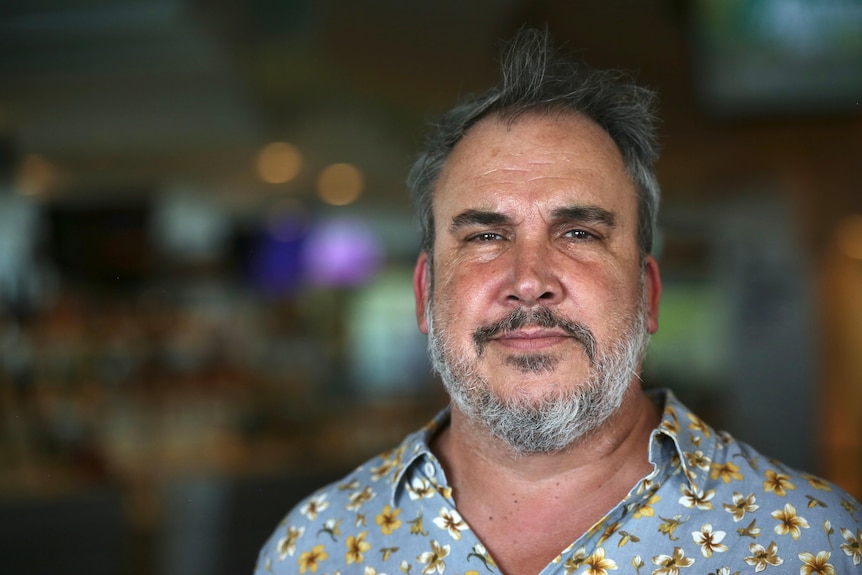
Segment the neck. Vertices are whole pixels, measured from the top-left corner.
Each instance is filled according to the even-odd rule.
[[[435,439],[432,448],[447,470],[447,477],[468,479],[476,472],[493,470],[496,478],[501,474],[531,481],[585,468],[617,465],[617,460],[623,460],[623,467],[637,464],[641,467],[648,466],[648,443],[650,435],[660,421],[660,409],[644,396],[639,387],[631,389],[617,412],[597,430],[581,438],[562,451],[550,453],[523,454],[493,435],[482,425],[471,420],[453,405],[450,426]]]
[[[432,449],[444,467],[458,510],[490,552],[504,573],[537,573],[560,552],[595,524],[623,499],[636,484],[652,470],[648,457],[650,435],[660,421],[660,410],[637,387],[632,389],[615,415],[598,431],[557,453],[522,455],[478,426],[453,406],[451,424],[432,442]],[[538,538],[525,537],[524,533],[536,533]]]

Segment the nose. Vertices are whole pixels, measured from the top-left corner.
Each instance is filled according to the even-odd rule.
[[[563,291],[560,279],[558,266],[554,265],[552,250],[547,246],[535,242],[516,247],[513,254],[512,267],[511,271],[512,277],[510,285],[506,295],[507,300],[520,306],[530,307],[538,305],[549,305],[561,301]]]

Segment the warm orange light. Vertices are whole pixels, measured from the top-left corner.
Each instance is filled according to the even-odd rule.
[[[862,215],[856,214],[851,214],[842,219],[839,223],[836,229],[836,242],[839,249],[844,255],[853,259],[862,260]]]
[[[267,183],[280,184],[293,180],[299,173],[302,165],[302,157],[297,147],[287,142],[273,142],[263,147],[257,157],[257,169],[259,178]]]
[[[24,157],[18,172],[18,190],[20,194],[30,196],[40,195],[46,193],[55,181],[57,174],[56,167],[42,155],[36,154],[30,154]]]
[[[317,183],[317,191],[320,198],[325,202],[331,205],[342,206],[353,202],[361,195],[363,188],[363,177],[361,172],[356,166],[346,163],[337,163],[329,166],[320,173]]]

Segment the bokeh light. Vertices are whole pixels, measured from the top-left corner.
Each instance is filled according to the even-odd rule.
[[[281,184],[293,180],[300,172],[302,165],[302,157],[298,148],[292,144],[285,142],[273,142],[263,147],[257,157],[257,169],[259,178],[269,184]]]
[[[363,175],[357,167],[348,163],[335,163],[325,168],[319,175],[317,183],[317,191],[320,198],[329,205],[342,206],[353,202],[361,195],[363,188]]]
[[[41,195],[47,193],[56,180],[57,176],[57,169],[50,161],[43,156],[38,154],[28,154],[23,160],[19,169],[18,176],[18,190],[22,195],[31,196]]]
[[[275,239],[282,242],[292,242],[300,238],[305,232],[309,224],[309,216],[307,208],[299,199],[287,198],[279,201],[271,207],[267,216],[267,228],[270,235]]]
[[[308,279],[314,284],[322,286],[354,286],[363,284],[373,278],[380,268],[384,256],[380,241],[372,229],[364,220],[353,217],[342,217],[321,222],[310,232],[303,248],[303,260]]]
[[[851,214],[843,218],[839,223],[836,230],[836,240],[839,250],[847,257],[858,260],[862,260],[862,215],[858,214]]]

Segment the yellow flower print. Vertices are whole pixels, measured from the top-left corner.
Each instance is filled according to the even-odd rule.
[[[349,503],[344,507],[348,510],[353,511],[358,511],[363,504],[373,498],[375,494],[369,486],[367,486],[360,491],[353,492],[349,497]]]
[[[752,555],[744,558],[745,563],[751,566],[755,567],[755,572],[761,572],[769,566],[777,566],[782,564],[784,560],[777,556],[777,546],[775,542],[771,542],[766,549],[762,545],[755,543],[750,543],[749,548]]]
[[[570,575],[579,569],[584,563],[586,556],[585,547],[581,547],[563,564],[567,575]]]
[[[689,429],[693,431],[698,431],[702,433],[706,438],[709,438],[711,434],[708,425],[696,415],[691,413],[686,414],[691,423],[689,425]]]
[[[433,522],[438,528],[447,530],[450,536],[459,541],[461,537],[461,531],[469,529],[468,525],[465,523],[459,513],[454,509],[448,509],[444,507],[440,509],[438,517],[434,518]]]
[[[711,479],[716,480],[720,478],[724,483],[728,483],[733,480],[742,480],[743,476],[739,472],[739,467],[731,462],[728,461],[722,464],[714,463],[711,466],[711,471],[710,475]]]
[[[809,528],[809,524],[806,519],[797,515],[797,510],[792,504],[787,503],[783,510],[772,511],[771,516],[780,522],[775,526],[774,530],[776,534],[783,535],[789,533],[794,540],[798,540],[801,535],[801,528]]]
[[[402,525],[402,521],[398,517],[401,511],[401,510],[397,508],[393,510],[390,505],[386,505],[380,514],[375,517],[376,524],[380,526],[381,532],[385,535],[390,535]]]
[[[364,531],[356,536],[349,536],[346,542],[346,545],[348,550],[345,556],[345,560],[347,564],[360,563],[364,560],[364,553],[370,550],[372,546],[365,539],[368,532]]]
[[[690,467],[700,469],[705,471],[709,469],[712,461],[707,457],[704,454],[701,450],[697,450],[693,453],[689,452],[685,453],[685,457],[687,462]]]
[[[788,489],[789,490],[795,490],[796,488],[794,484],[790,482],[790,476],[785,474],[778,473],[771,469],[766,470],[766,481],[763,482],[764,491],[769,492],[773,492],[779,496],[785,496]]]
[[[728,550],[727,546],[721,543],[726,536],[726,532],[722,531],[713,531],[712,524],[704,524],[699,531],[693,532],[692,535],[694,542],[701,547],[701,551],[704,557],[710,558],[714,552],[724,552]]]
[[[672,556],[662,554],[652,558],[653,563],[660,568],[653,571],[651,575],[679,575],[681,568],[686,568],[692,565],[695,561],[694,559],[685,557],[683,549],[679,547],[675,547]]]
[[[841,533],[846,542],[841,544],[840,547],[847,556],[852,557],[854,565],[858,565],[862,564],[862,531],[858,530],[854,536],[853,532],[849,529],[841,528]]]
[[[857,506],[853,499],[842,498],[841,502],[841,506],[855,519],[855,515],[857,508]]]
[[[700,489],[696,489],[692,490],[687,484],[681,484],[680,489],[682,496],[679,500],[680,504],[688,508],[697,508],[703,510],[711,510],[713,507],[711,501],[715,495],[715,490],[709,490],[705,493]]]
[[[689,439],[691,443],[697,447],[700,447],[703,438],[699,435],[695,435],[695,434],[690,432],[689,435]]]
[[[802,473],[801,476],[807,480],[812,487],[818,490],[832,491],[832,487],[830,483],[823,479],[813,475],[805,473]]]
[[[409,496],[411,500],[415,500],[433,497],[435,493],[435,489],[429,480],[425,478],[414,478],[406,487]]]
[[[800,575],[836,575],[836,571],[832,565],[828,563],[831,554],[825,551],[821,551],[815,556],[807,552],[800,553],[798,557],[804,563],[800,569]]]
[[[300,573],[305,573],[307,570],[314,574],[317,570],[320,562],[328,558],[328,555],[325,551],[324,545],[320,544],[312,548],[312,550],[301,554],[298,561],[300,569]]]
[[[735,523],[742,520],[746,513],[751,513],[757,510],[760,506],[756,504],[756,496],[752,493],[747,496],[747,497],[738,492],[734,492],[732,496],[732,504],[723,504],[724,509],[728,512],[732,514]]]
[[[761,528],[756,526],[756,519],[753,519],[747,527],[737,528],[736,533],[741,537],[745,536],[753,538],[759,537],[762,531]]]
[[[653,517],[654,511],[652,505],[660,501],[661,497],[655,493],[648,500],[637,505],[634,512],[634,518],[639,519],[642,517]]]
[[[624,530],[619,531],[620,539],[617,545],[619,547],[625,546],[628,542],[632,541],[636,543],[640,541],[640,538]]]
[[[680,428],[678,418],[674,408],[667,405],[664,411],[662,420],[659,426],[662,431],[674,436],[678,435],[679,429]]]
[[[603,532],[598,541],[598,545],[602,545],[606,541],[615,533],[619,530],[620,526],[620,522],[614,522],[606,526]]]
[[[659,516],[662,521],[658,528],[659,532],[667,536],[671,541],[675,541],[679,539],[679,537],[675,537],[674,534],[675,530],[683,523],[687,522],[688,518],[682,520],[682,515],[676,515],[670,519]]]
[[[420,512],[417,512],[417,517],[413,520],[409,521],[410,526],[410,535],[421,535],[425,536],[429,533],[424,529],[423,522],[423,517],[420,510]]]
[[[436,540],[432,540],[431,543],[432,550],[421,554],[416,559],[425,565],[422,572],[426,575],[435,572],[442,575],[445,570],[445,563],[444,559],[449,555],[451,549],[449,545],[440,545]]]
[[[390,557],[392,553],[396,552],[401,548],[397,547],[386,547],[381,549],[380,549],[383,561],[387,561]]]
[[[439,492],[441,496],[448,500],[452,501],[452,488],[448,486],[439,484],[434,482],[435,489]]]
[[[396,460],[385,460],[379,466],[371,468],[371,477],[372,481],[378,481],[395,468],[397,467],[398,463]]]
[[[294,556],[296,549],[296,541],[304,534],[305,528],[303,527],[297,527],[289,526],[286,536],[279,540],[277,544],[277,552],[280,560],[284,560],[288,556]]]
[[[404,573],[409,575],[412,569],[412,565],[407,562],[408,561],[402,560],[401,564],[400,565],[400,570]]]
[[[583,561],[587,568],[583,575],[607,575],[607,570],[616,570],[618,567],[614,561],[605,557],[605,552],[603,548],[599,547],[588,557]]]
[[[318,513],[328,508],[329,503],[326,499],[326,494],[324,493],[318,496],[310,498],[300,509],[300,512],[310,520],[316,519]]]

